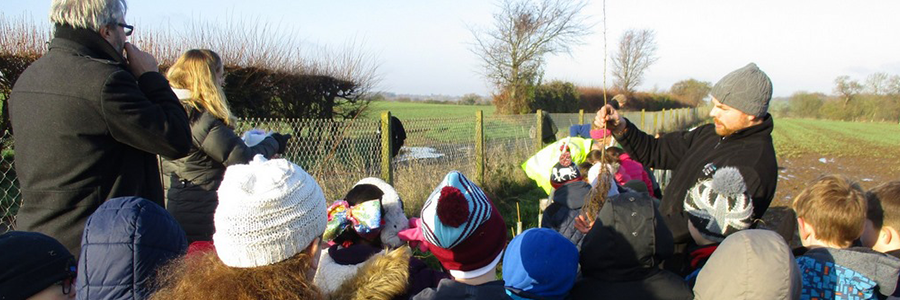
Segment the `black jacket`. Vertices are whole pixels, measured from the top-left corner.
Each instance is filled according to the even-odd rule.
[[[591,186],[583,181],[575,181],[577,182],[568,183],[551,192],[550,198],[552,202],[544,211],[541,223],[541,227],[555,230],[571,241],[580,249],[584,234],[575,229],[575,220],[580,214],[586,198],[591,193]]]
[[[442,279],[436,288],[427,288],[410,299],[419,300],[428,300],[433,299],[437,300],[446,299],[473,300],[493,300],[512,299],[507,295],[503,280],[493,281],[479,285],[474,286],[448,279]]]
[[[738,131],[727,137],[717,135],[713,124],[703,125],[692,130],[666,134],[657,139],[637,129],[634,124],[628,121],[626,133],[616,138],[633,158],[645,165],[657,169],[673,169],[673,175],[664,192],[665,196],[660,209],[676,243],[684,243],[691,239],[687,227],[687,218],[684,214],[683,207],[686,191],[695,185],[700,178],[718,168],[729,166],[737,167],[745,180],[748,192],[752,198],[754,209],[753,218],[761,218],[774,197],[777,180],[777,162],[771,136],[774,125],[772,115],[767,115],[761,124]]]
[[[671,235],[664,222],[659,221],[660,215],[656,208],[655,200],[646,193],[636,193],[630,192],[608,198],[598,214],[596,222],[583,240],[580,255],[580,262],[583,278],[575,284],[570,294],[573,299],[621,299],[625,300],[644,299],[693,299],[693,294],[682,278],[673,273],[659,269],[660,262],[672,255],[674,248]]]
[[[190,130],[186,113],[169,86],[167,81],[159,72],[149,72],[136,79],[125,67],[124,58],[97,33],[89,30],[58,26],[48,52],[26,69],[18,79],[10,97],[10,116],[16,142],[15,165],[23,197],[23,204],[17,215],[17,230],[42,232],[58,240],[73,253],[79,253],[79,244],[86,219],[107,199],[123,196],[139,196],[163,205],[163,196],[156,154],[176,158],[185,156],[190,148]]]
[[[171,176],[171,186],[169,187],[167,209],[175,218],[185,231],[189,242],[211,240],[214,229],[213,218],[218,202],[216,192],[223,178],[227,166],[248,163],[257,153],[269,158],[276,153],[279,147],[278,143],[273,137],[268,137],[254,147],[248,147],[236,133],[222,121],[209,113],[190,109],[189,118],[191,123],[192,145],[187,157],[176,160],[164,160],[163,165],[164,173]]]

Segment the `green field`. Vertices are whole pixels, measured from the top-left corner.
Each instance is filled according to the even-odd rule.
[[[493,115],[495,108],[493,105],[470,105],[440,104],[408,102],[375,101],[377,102],[371,102],[364,114],[366,118],[375,119],[380,118],[381,112],[387,110],[391,111],[392,115],[402,119],[425,118],[439,118],[474,117],[476,111],[483,110],[485,116]]]
[[[900,125],[893,123],[869,123],[804,119],[776,119],[773,137],[777,155],[782,158],[791,157],[807,154],[816,154],[834,156],[848,156],[877,157],[896,156],[897,150],[900,145]]]

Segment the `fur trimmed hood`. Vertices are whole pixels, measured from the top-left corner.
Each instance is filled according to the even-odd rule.
[[[397,249],[376,254],[361,266],[356,274],[344,281],[336,290],[329,294],[328,299],[339,300],[359,299],[388,300],[406,293],[409,274],[409,261],[412,253],[408,245]]]
[[[409,228],[409,222],[404,212],[402,199],[392,186],[379,178],[370,177],[359,180],[353,187],[366,184],[374,186],[381,190],[383,194],[381,201],[382,208],[384,212],[383,219],[385,223],[380,234],[380,238],[383,244],[392,248],[396,248],[406,244],[398,236],[398,232]]]

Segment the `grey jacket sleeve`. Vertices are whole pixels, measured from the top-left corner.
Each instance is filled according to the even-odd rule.
[[[114,73],[108,77],[101,95],[101,109],[110,133],[117,141],[147,152],[161,155],[168,158],[176,159],[186,156],[191,146],[191,132],[186,112],[169,86],[167,80],[160,74],[156,72],[150,72],[145,74],[136,82],[131,74],[123,70]]]
[[[279,145],[274,138],[268,137],[258,144],[249,148],[238,135],[230,128],[224,124],[221,120],[215,119],[209,129],[208,133],[203,140],[199,141],[199,148],[212,159],[221,163],[226,166],[237,164],[247,164],[256,154],[262,154],[265,158],[270,158],[275,155]],[[206,113],[203,118],[215,118]]]

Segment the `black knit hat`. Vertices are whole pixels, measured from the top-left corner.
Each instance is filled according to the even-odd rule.
[[[769,103],[772,97],[772,83],[768,76],[752,62],[744,67],[736,70],[728,74],[717,82],[710,92],[712,96],[721,103],[732,107],[746,114],[761,117],[767,113]]]
[[[751,196],[747,192],[746,186],[743,177],[738,169],[734,167],[724,167],[715,171],[710,178],[704,178],[687,191],[683,206],[688,218],[703,238],[713,242],[721,242],[729,235],[738,231],[748,229],[754,221],[753,214],[754,208]]]
[[[12,231],[0,236],[0,299],[25,299],[68,277],[74,278],[76,262],[73,255],[58,241],[44,234],[33,232]]]

